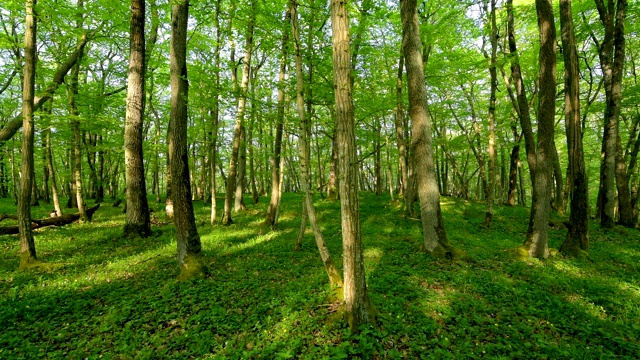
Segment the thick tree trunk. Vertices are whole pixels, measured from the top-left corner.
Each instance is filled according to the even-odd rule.
[[[23,119],[22,158],[20,192],[18,199],[18,226],[20,237],[20,269],[25,269],[37,261],[36,249],[32,231],[30,206],[32,191],[32,183],[34,179],[34,95],[36,68],[36,34],[37,28],[34,8],[37,0],[26,0],[25,42],[23,76],[23,104],[22,109]]]
[[[187,109],[188,87],[186,57],[188,10],[190,0],[185,0],[172,5],[172,25],[170,55],[171,101],[169,143],[169,158],[172,177],[171,186],[171,197],[173,201],[174,215],[178,253],[178,260],[182,277],[190,274],[200,266],[199,262],[196,258],[201,251],[201,242],[196,226],[193,208],[189,172],[187,138]]]
[[[440,196],[436,179],[430,120],[427,108],[427,98],[422,54],[420,50],[421,46],[419,24],[416,0],[401,0],[400,8],[401,12],[403,32],[402,42],[407,76],[409,99],[409,114],[411,119],[412,133],[412,147],[417,185],[423,229],[424,247],[427,252],[436,255],[445,255],[449,257],[454,255],[452,247],[448,240],[442,219],[440,208]]]
[[[361,226],[359,216],[358,180],[358,168],[356,156],[354,108],[352,94],[351,77],[349,24],[346,3],[341,0],[332,0],[331,5],[332,38],[333,42],[333,65],[337,132],[339,188],[340,194],[343,250],[344,292],[344,313],[352,331],[357,331],[360,325],[375,321],[375,313],[370,302],[365,281],[364,260],[362,242]]]
[[[149,210],[147,198],[143,156],[143,127],[145,104],[145,36],[144,32],[145,12],[145,0],[131,0],[130,36],[130,53],[125,128],[124,141],[125,155],[126,213],[124,231],[124,236],[134,236],[147,237],[151,234]]]
[[[551,195],[552,166],[554,146],[554,128],[556,77],[556,35],[553,12],[552,0],[536,0],[536,6],[540,38],[539,64],[540,64],[538,79],[539,87],[539,97],[537,115],[538,128],[537,145],[537,151],[534,156],[536,165],[534,174],[533,189],[534,193],[530,217],[530,223],[526,241],[522,247],[530,257],[545,258],[549,256],[548,241],[548,229]]]
[[[561,34],[563,49],[564,65],[565,105],[564,109],[565,115],[565,123],[569,161],[568,168],[568,180],[570,192],[570,216],[567,237],[561,246],[560,251],[566,254],[576,256],[582,251],[587,251],[589,247],[588,181],[585,167],[582,136],[580,116],[580,97],[579,84],[580,80],[579,67],[574,30],[571,4],[571,0],[560,0],[560,12]]]

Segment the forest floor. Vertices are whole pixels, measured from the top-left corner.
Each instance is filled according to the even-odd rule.
[[[533,358],[537,359],[636,358],[640,352],[640,230],[617,228],[605,232],[592,223],[590,257],[570,259],[557,256],[544,261],[515,261],[513,250],[524,241],[528,220],[528,208],[496,207],[493,228],[482,227],[485,204],[442,197],[444,220],[451,242],[468,254],[468,261],[437,260],[421,252],[421,222],[404,217],[400,205],[383,196],[361,194],[361,212],[368,290],[379,313],[376,327],[366,327],[352,334],[342,321],[336,320],[330,301],[331,290],[310,230],[306,234],[301,252],[293,250],[300,222],[301,196],[286,193],[282,203],[279,230],[272,231],[262,225],[266,199],[253,206],[247,197],[248,210],[234,216],[235,224],[228,227],[208,225],[210,207],[196,201],[196,216],[210,275],[179,282],[173,225],[154,226],[154,237],[143,240],[122,239],[123,211],[106,203],[95,213],[93,222],[37,230],[35,239],[40,260],[58,265],[48,270],[18,271],[18,236],[0,236],[0,359],[86,358],[127,359],[192,358],[366,358]],[[324,236],[337,264],[341,267],[341,244],[339,202],[316,201]],[[553,227],[550,231],[550,247],[558,248],[566,235],[566,229]],[[15,207],[10,199],[1,199],[0,212],[15,214]],[[33,207],[34,218],[47,217],[49,207]],[[155,215],[164,222],[163,205],[152,202]],[[554,215],[556,224],[564,219]]]

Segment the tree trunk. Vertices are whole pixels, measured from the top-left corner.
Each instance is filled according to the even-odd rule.
[[[234,191],[236,194],[236,203],[235,210],[238,211],[237,182],[242,180],[242,178],[238,179],[238,175],[243,176],[240,172],[238,168],[241,146],[241,140],[243,129],[243,125],[246,107],[246,98],[248,89],[253,43],[253,36],[255,21],[255,0],[251,0],[250,18],[247,29],[245,51],[245,55],[243,59],[243,68],[241,84],[238,99],[237,112],[232,145],[232,151],[228,173],[223,217],[221,221],[223,225],[229,225],[233,223],[231,215],[232,203],[234,199]]]
[[[495,192],[496,184],[499,180],[497,174],[496,135],[496,122],[495,118],[496,102],[497,78],[496,60],[497,56],[497,52],[498,30],[496,22],[496,0],[491,0],[490,20],[491,26],[490,40],[491,46],[491,54],[489,58],[490,86],[490,93],[488,114],[489,124],[489,143],[488,147],[489,167],[489,175],[487,205],[487,209],[485,216],[484,224],[490,226],[492,223]]]
[[[585,166],[580,115],[580,97],[579,84],[580,80],[579,63],[576,46],[571,5],[571,0],[560,0],[560,19],[564,61],[565,67],[564,74],[565,96],[565,123],[569,161],[568,166],[568,178],[570,193],[570,216],[567,237],[561,246],[560,251],[566,254],[576,256],[582,251],[587,251],[589,247],[588,183]]]
[[[350,45],[348,14],[346,3],[340,0],[331,0],[331,17],[332,29],[334,85],[337,129],[339,189],[340,193],[343,252],[344,287],[344,313],[352,331],[357,331],[360,325],[375,322],[375,313],[370,302],[365,281],[364,258],[363,253],[361,227],[359,215],[358,180],[355,137],[355,124],[351,82]]]
[[[287,67],[287,48],[289,33],[285,25],[283,29],[281,47],[282,52],[281,54],[278,81],[278,88],[276,124],[276,130],[274,146],[274,153],[271,164],[271,180],[271,196],[264,224],[273,228],[277,225],[277,217],[276,219],[277,208],[280,203],[280,164],[283,132],[284,118],[285,83]],[[291,12],[287,11],[285,15],[285,24],[291,21]]]
[[[538,128],[537,145],[537,151],[535,155],[535,166],[533,186],[534,193],[532,203],[529,228],[526,240],[522,247],[529,257],[547,258],[549,254],[548,243],[548,228],[551,194],[552,167],[554,144],[555,91],[556,85],[556,34],[553,13],[552,0],[536,0],[536,6],[540,38],[539,65],[538,81],[539,85],[539,95],[537,115]]]
[[[45,158],[47,170],[51,181],[51,191],[54,208],[55,213],[56,211],[56,216],[60,216],[64,214],[60,203],[57,186],[56,175],[54,170],[50,134],[50,129],[47,129],[45,135]]]
[[[301,185],[304,199],[303,200],[306,210],[304,212],[308,218],[313,231],[317,246],[331,285],[335,289],[340,292],[343,290],[343,281],[331,256],[322,235],[321,229],[318,224],[317,217],[310,189],[309,171],[310,149],[308,138],[310,130],[310,118],[305,112],[303,75],[302,70],[302,58],[300,48],[300,39],[298,23],[297,4],[294,0],[289,1],[289,8],[291,23],[295,56],[296,70],[296,104],[300,123],[299,130],[299,148]],[[301,223],[301,232],[303,228]]]
[[[126,213],[124,231],[126,237],[133,236],[148,237],[151,233],[149,211],[146,188],[143,157],[143,127],[145,104],[145,36],[144,32],[145,12],[145,0],[131,0],[130,39],[130,52],[124,142],[125,153]]]
[[[215,82],[215,95],[213,101],[212,126],[211,132],[212,132],[210,159],[211,193],[211,209],[210,222],[214,226],[217,216],[216,189],[217,186],[216,181],[217,143],[218,141],[218,131],[220,115],[220,94],[221,90],[220,81],[220,63],[221,65],[220,55],[222,46],[221,41],[220,19],[221,9],[220,10],[221,0],[216,0],[216,15],[215,19],[216,35],[215,64],[215,70],[214,74]]]
[[[23,104],[22,108],[23,120],[22,158],[20,192],[18,199],[18,225],[20,237],[20,269],[25,269],[34,264],[37,260],[35,244],[31,224],[31,212],[30,207],[32,191],[32,182],[34,178],[34,104],[34,95],[36,68],[36,37],[37,27],[34,12],[36,0],[26,0],[25,42],[23,76]]]
[[[430,120],[427,108],[427,98],[424,71],[424,66],[422,57],[419,24],[416,0],[401,0],[400,8],[401,12],[403,32],[402,42],[407,74],[409,101],[409,112],[412,129],[412,147],[415,164],[414,170],[417,183],[423,232],[425,251],[435,255],[441,254],[451,258],[454,254],[452,247],[448,240],[442,219],[440,207],[440,196],[436,179]]]
[[[396,83],[396,114],[395,118],[396,138],[398,149],[398,171],[400,174],[400,180],[399,193],[404,199],[406,204],[407,199],[408,175],[407,156],[406,145],[404,135],[404,115],[402,89],[403,89],[403,79],[404,55],[401,55],[399,60]]]
[[[636,226],[630,223],[633,212],[631,208],[628,182],[626,178],[626,168],[624,159],[620,154],[619,119],[621,110],[622,84],[625,50],[624,25],[627,4],[627,0],[618,0],[615,5],[613,0],[607,2],[608,7],[606,7],[603,0],[595,0],[596,5],[604,31],[604,37],[600,43],[594,37],[594,42],[599,45],[599,55],[605,87],[606,107],[604,112],[603,161],[601,169],[601,185],[599,197],[601,201],[600,219],[602,227],[609,228],[615,224],[615,204],[616,182],[617,180],[618,202],[620,217],[620,223],[625,226]]]
[[[193,208],[189,172],[187,137],[187,110],[188,88],[186,56],[188,11],[189,0],[185,0],[172,5],[172,25],[170,55],[171,101],[169,143],[169,158],[172,177],[171,186],[171,197],[173,201],[174,215],[178,253],[178,260],[182,277],[190,274],[200,266],[197,256],[201,251],[201,242],[196,226]]]

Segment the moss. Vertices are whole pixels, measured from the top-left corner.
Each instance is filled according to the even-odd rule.
[[[432,251],[427,253],[433,256],[437,259],[444,259],[453,261],[457,260],[462,261],[467,261],[469,256],[463,251],[451,246],[445,246],[439,245]]]
[[[514,258],[517,260],[529,260],[530,257],[529,252],[529,246],[527,245],[522,245],[514,250]]]
[[[39,261],[31,256],[27,253],[20,254],[20,260],[19,271],[31,271],[52,272],[64,266],[64,264],[60,263],[48,263]]]
[[[188,253],[185,257],[184,261],[180,269],[180,273],[177,280],[182,281],[202,276],[207,276],[210,272],[202,257],[200,255]]]

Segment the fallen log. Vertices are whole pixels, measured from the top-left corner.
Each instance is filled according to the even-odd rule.
[[[61,226],[69,224],[74,222],[80,219],[81,215],[78,213],[74,214],[67,214],[60,216],[56,217],[52,217],[39,220],[32,220],[32,229],[37,229],[42,227],[53,226]],[[18,226],[8,226],[4,227],[0,227],[0,235],[18,234],[19,230]],[[98,204],[91,208],[86,209],[87,216],[91,219],[96,210],[101,206]],[[13,215],[5,215],[5,218],[13,218]]]

